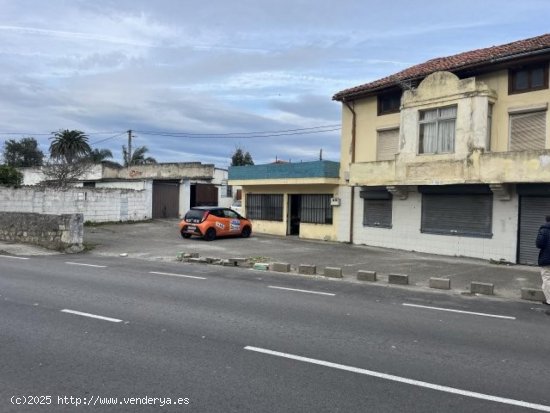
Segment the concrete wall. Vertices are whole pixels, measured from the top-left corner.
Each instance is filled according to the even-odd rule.
[[[42,246],[50,249],[54,249],[69,252],[78,252],[83,250],[83,214],[77,214],[51,215],[44,214],[13,212],[0,212],[0,240],[12,242],[18,242],[29,243]]]
[[[482,238],[426,234],[420,232],[421,222],[421,194],[417,192],[409,192],[407,199],[403,200],[394,197],[392,204],[392,229],[376,228],[363,226],[363,209],[364,201],[360,198],[358,189],[356,188],[354,222],[354,243],[359,244],[453,256],[463,256],[477,258],[498,260],[503,259],[510,262],[516,262],[518,223],[518,197],[513,193],[510,201],[501,201],[494,197],[493,206],[492,238]]]
[[[68,214],[81,213],[84,217],[84,221],[99,222],[130,221],[151,219],[152,209],[152,185],[150,181],[146,189],[139,191],[120,189],[74,188],[63,190],[46,189],[37,187],[24,187],[19,189],[0,187],[0,212],[23,212],[45,214]]]

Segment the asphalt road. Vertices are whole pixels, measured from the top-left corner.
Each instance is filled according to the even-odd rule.
[[[198,412],[497,412],[550,411],[549,374],[550,317],[529,303],[464,297],[383,287],[367,288],[359,285],[240,269],[84,255],[58,256],[23,258],[0,256],[0,412],[93,410],[97,411]],[[166,405],[168,399],[181,405]],[[29,401],[43,404],[30,406]]]

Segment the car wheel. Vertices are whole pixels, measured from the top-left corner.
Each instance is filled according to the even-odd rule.
[[[241,233],[241,237],[246,238],[250,237],[251,233],[251,228],[249,226],[245,226],[242,231]]]
[[[204,239],[207,241],[213,241],[216,237],[216,231],[214,228],[210,228],[205,232],[204,237]]]

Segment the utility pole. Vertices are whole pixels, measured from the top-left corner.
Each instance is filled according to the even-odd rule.
[[[130,162],[132,158],[132,131],[131,129],[127,131],[128,135],[128,141],[127,160],[128,166],[130,166]]]

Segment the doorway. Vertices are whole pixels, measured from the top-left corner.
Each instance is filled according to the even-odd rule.
[[[288,235],[299,235],[300,230],[301,210],[301,195],[289,195],[288,220],[288,232],[287,230]]]

